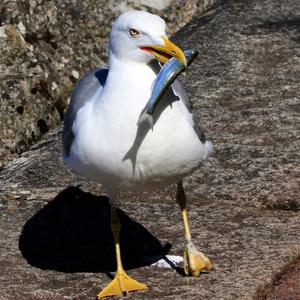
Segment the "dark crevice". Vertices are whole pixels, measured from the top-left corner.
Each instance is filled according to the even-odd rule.
[[[285,32],[294,31],[298,31],[300,34],[300,18],[296,18],[292,19],[274,21],[270,20],[266,21],[263,21],[259,24],[254,25],[250,26],[246,29],[244,33],[248,35],[252,35],[261,33],[262,32],[271,33],[283,31]]]
[[[37,122],[37,126],[39,127],[41,134],[44,134],[49,131],[49,128],[45,120],[41,119],[40,118]]]
[[[45,98],[49,99],[50,97],[51,99],[51,95],[50,88],[48,82],[44,80],[40,80],[31,90],[32,95],[33,94],[37,94],[38,93]]]
[[[56,101],[54,105],[54,106],[58,112],[60,117],[60,120],[63,121],[64,119],[64,115],[66,108],[66,104],[61,99],[57,101]]]
[[[257,28],[261,28],[270,30],[270,31],[274,32],[278,31],[282,29],[287,29],[291,30],[293,29],[300,30],[300,18],[295,18],[293,19],[284,20],[274,21],[267,21],[257,26]]]
[[[274,203],[268,203],[266,206],[267,209],[272,210],[292,211],[296,211],[294,212],[300,211],[299,203],[294,199],[288,199],[284,201],[278,201]]]
[[[16,109],[17,112],[21,115],[22,115],[24,111],[24,107],[22,106],[18,106]]]

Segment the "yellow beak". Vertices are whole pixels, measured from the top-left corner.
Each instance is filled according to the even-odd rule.
[[[163,40],[165,45],[164,46],[156,45],[146,46],[142,46],[141,49],[149,53],[157,58],[160,62],[165,63],[171,58],[174,57],[176,58],[186,66],[187,66],[187,63],[186,58],[183,51],[177,46],[173,43],[167,38],[166,37],[162,37]]]

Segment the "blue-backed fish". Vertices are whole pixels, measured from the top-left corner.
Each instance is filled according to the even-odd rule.
[[[196,49],[192,49],[186,50],[184,52],[186,58],[187,66],[181,61],[174,57],[172,58],[162,67],[155,80],[154,83],[150,99],[149,99],[138,120],[137,125],[138,125],[146,121],[149,123],[151,128],[153,128],[153,114],[158,104],[165,92],[168,88],[175,80],[179,75],[181,73],[192,63],[199,53]]]

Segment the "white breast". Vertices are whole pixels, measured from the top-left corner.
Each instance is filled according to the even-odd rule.
[[[181,101],[176,101],[164,109],[152,130],[144,126],[137,127],[137,119],[150,96],[152,83],[156,76],[149,67],[137,65],[129,70],[118,70],[118,81],[112,82],[113,74],[109,77],[104,90],[102,94],[97,96],[78,112],[73,128],[75,137],[67,163],[77,172],[87,177],[100,182],[108,189],[121,190],[147,190],[164,186],[177,181],[194,170],[201,162],[209,156],[212,147],[210,142],[202,144],[191,125],[189,112]]]

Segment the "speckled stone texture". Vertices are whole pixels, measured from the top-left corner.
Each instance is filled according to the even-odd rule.
[[[145,265],[144,256],[170,254],[181,255],[184,247],[183,229],[179,211],[175,204],[174,186],[154,193],[122,194],[118,204],[123,222],[122,241],[124,262],[130,274],[142,282],[149,284],[149,291],[134,294],[130,299],[257,299],[265,288],[270,286],[289,264],[300,256],[300,233],[299,150],[300,40],[299,23],[300,3],[296,1],[236,0],[226,2],[203,16],[196,17],[175,35],[175,40],[185,47],[197,48],[200,52],[199,58],[191,66],[184,79],[194,104],[194,108],[215,147],[213,156],[192,175],[186,178],[184,184],[189,202],[190,219],[195,243],[213,261],[213,270],[196,278],[182,276],[182,269],[162,269]],[[100,289],[109,282],[114,266],[112,238],[109,230],[108,203],[100,187],[73,174],[64,165],[61,157],[60,128],[47,133],[43,140],[1,171],[0,256],[0,287],[2,299],[93,299]]]
[[[142,9],[162,15],[166,20],[170,34],[174,33],[196,14],[203,14],[210,8],[220,2],[220,0],[158,1],[136,0],[131,1],[125,0],[120,1],[110,0],[67,0],[62,1],[58,0],[20,0],[16,1],[2,0],[0,4],[0,108],[0,168],[6,164],[10,159],[17,157],[32,144],[38,141],[42,135],[59,124],[63,117],[71,91],[76,81],[88,70],[98,65],[104,65],[107,60],[107,41],[112,22],[122,12],[129,9]]]
[[[273,284],[265,288],[258,292],[258,296],[256,300],[294,300],[300,299],[300,287],[299,283],[300,273],[300,260],[299,258],[291,262],[291,264],[286,267],[283,271],[277,274]]]

